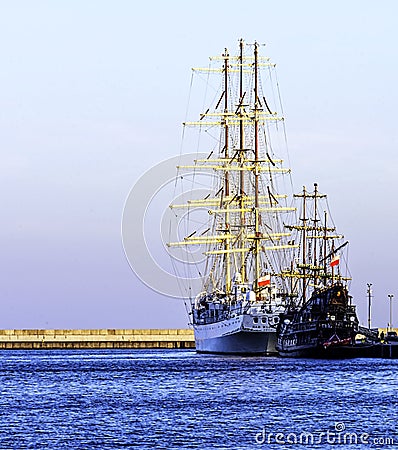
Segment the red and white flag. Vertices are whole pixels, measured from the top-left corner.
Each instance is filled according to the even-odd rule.
[[[336,267],[335,266],[339,265],[340,257],[339,253],[338,255],[337,253],[332,259],[330,263],[331,268],[332,267]]]
[[[264,275],[266,276],[259,277],[258,280],[258,286],[261,287],[265,286],[270,285],[271,279],[270,275]]]

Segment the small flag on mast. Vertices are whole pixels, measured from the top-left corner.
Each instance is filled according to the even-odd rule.
[[[340,257],[339,253],[338,255],[337,253],[332,259],[330,263],[331,268],[332,267],[336,267],[335,266],[339,265]]]
[[[266,276],[259,277],[258,280],[258,286],[261,287],[265,286],[270,285],[271,278],[270,275],[264,275]]]

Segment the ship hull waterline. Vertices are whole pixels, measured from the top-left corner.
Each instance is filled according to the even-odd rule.
[[[275,348],[276,337],[276,333],[263,332],[257,333],[241,331],[234,334],[207,339],[203,339],[195,338],[196,348],[196,352],[201,353],[227,354],[236,355],[264,355],[275,356],[278,354]]]
[[[277,355],[276,345],[277,339],[276,330],[273,330],[268,327],[263,327],[259,326],[258,329],[248,329],[242,326],[242,315],[234,319],[206,325],[194,325],[194,329],[196,349],[197,353],[204,353],[246,355]]]
[[[380,352],[378,350],[378,345],[371,344],[367,345],[353,345],[335,346],[324,348],[323,346],[299,348],[288,350],[288,351],[279,349],[279,355],[284,358],[298,358],[321,359],[345,359],[377,357]]]

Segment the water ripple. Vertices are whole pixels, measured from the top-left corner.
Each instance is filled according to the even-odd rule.
[[[210,356],[197,355],[194,351],[143,351],[0,351],[0,449],[102,449],[141,448],[232,448],[241,449],[264,448],[347,448],[347,442],[331,442],[333,432],[342,441],[346,432],[357,438],[364,433],[370,435],[366,443],[351,444],[353,448],[381,448],[379,439],[394,439],[397,446],[396,419],[398,378],[397,361],[360,359],[349,361],[328,361]],[[315,442],[299,444],[302,433],[312,435]],[[276,433],[283,435],[284,444],[276,443]]]

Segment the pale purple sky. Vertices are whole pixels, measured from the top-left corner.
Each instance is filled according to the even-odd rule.
[[[244,8],[241,1],[192,3],[188,2],[74,1],[62,2],[40,1],[0,2],[0,183],[0,299],[1,303],[0,328],[113,328],[186,327],[187,319],[183,302],[162,297],[144,286],[131,271],[123,251],[120,228],[124,202],[135,181],[152,166],[179,153],[181,138],[181,122],[185,119],[191,73],[190,68],[207,64],[208,56],[221,53],[226,46],[233,51],[239,38],[268,44],[264,51],[276,62],[285,115],[295,190],[315,182],[328,194],[335,222],[350,242],[350,267],[354,279],[351,290],[359,309],[360,321],[366,323],[366,282],[374,283],[374,325],[385,326],[388,319],[387,293],[396,294],[397,224],[397,124],[398,34],[396,23],[398,4],[394,1],[252,1]]]

